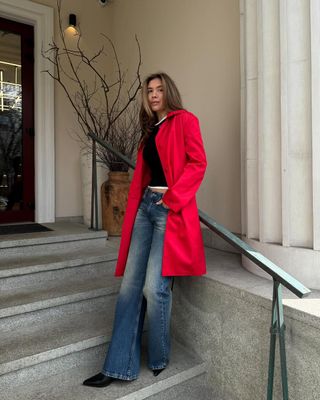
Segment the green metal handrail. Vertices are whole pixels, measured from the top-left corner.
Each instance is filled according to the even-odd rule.
[[[280,283],[296,295],[301,298],[308,296],[312,292],[308,289],[304,285],[264,256],[234,234],[229,231],[210,217],[200,210],[199,211],[199,215],[201,222],[224,239],[248,258],[260,267],[274,279]]]
[[[273,280],[273,289],[272,312],[270,334],[270,341],[269,364],[268,375],[267,400],[272,400],[273,396],[273,388],[275,360],[276,338],[278,335],[279,339],[280,360],[282,384],[283,400],[289,400],[285,344],[285,331],[284,316],[282,298],[282,285],[297,296],[302,298],[307,296],[312,292],[300,282],[293,277],[246,243],[199,209],[199,218],[201,222],[233,246],[249,259],[271,276]],[[103,147],[117,156],[134,170],[135,164],[129,159],[121,153],[116,150],[108,143],[103,141],[90,131],[89,135],[93,142],[93,152],[96,153],[96,142]],[[93,227],[94,204],[96,204],[97,196],[96,172],[92,171],[92,175],[95,182],[92,182],[92,200],[91,227]],[[98,225],[97,205],[95,212],[96,220],[96,230]],[[93,159],[93,170],[96,169],[95,153]]]

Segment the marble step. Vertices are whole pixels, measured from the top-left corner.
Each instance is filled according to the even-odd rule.
[[[196,377],[204,374],[206,369],[206,364],[202,362],[199,358],[191,354],[180,345],[174,341],[172,348],[171,362],[167,368],[158,377],[154,377],[152,373],[146,366],[146,361],[145,350],[143,353],[141,371],[138,379],[131,382],[124,382],[118,381],[105,388],[96,388],[86,387],[82,385],[82,381],[90,376],[97,373],[101,368],[105,354],[105,346],[100,346],[95,348],[82,351],[77,354],[77,362],[74,362],[75,354],[71,355],[72,361],[70,361],[68,369],[62,370],[62,358],[58,369],[56,363],[48,364],[49,368],[45,368],[45,377],[41,377],[33,375],[35,381],[15,387],[8,387],[0,386],[0,394],[2,400],[114,400],[140,400],[148,398],[171,388],[175,391],[180,384]],[[65,367],[68,363],[68,357],[65,357]]]
[[[37,280],[37,274],[25,277],[19,277],[23,286],[13,289],[12,288],[2,289],[0,293],[0,327],[8,321],[2,321],[3,318],[16,316],[19,320],[18,316],[22,316],[23,314],[77,302],[115,294],[118,292],[122,280],[114,277],[114,260],[106,262],[96,263],[82,267],[68,268],[64,270],[55,270],[51,272],[49,278],[42,272]],[[3,281],[14,279],[12,278],[8,278],[0,280]]]

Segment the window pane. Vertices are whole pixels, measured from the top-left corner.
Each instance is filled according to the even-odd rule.
[[[16,34],[0,30],[0,211],[11,210],[19,210],[22,206],[22,190],[23,186],[22,161],[22,97],[21,74],[21,36]]]

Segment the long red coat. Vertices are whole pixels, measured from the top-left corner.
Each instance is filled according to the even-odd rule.
[[[167,182],[168,190],[163,197],[163,201],[169,208],[165,234],[162,267],[162,276],[186,276],[201,275],[206,273],[205,256],[195,195],[203,178],[207,163],[199,126],[198,119],[192,114],[184,109],[168,113],[166,120],[162,123],[156,137],[156,145]],[[126,212],[122,229],[122,235],[115,275],[120,277],[124,274],[130,243],[132,231],[136,215],[144,190],[151,180],[150,170],[143,158],[143,146],[139,147],[137,158],[137,162],[129,192]]]

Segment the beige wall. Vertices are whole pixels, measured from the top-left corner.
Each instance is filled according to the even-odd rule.
[[[159,70],[164,70],[174,78],[181,92],[186,108],[193,112],[199,117],[208,158],[208,167],[205,180],[198,195],[199,207],[234,231],[240,232],[240,73],[239,0],[233,0],[133,0],[115,0],[112,4],[112,33],[118,47],[127,58],[130,66],[134,62],[135,56],[132,37],[136,33],[141,43],[143,58],[143,73],[147,74]]]
[[[74,0],[63,0],[63,10],[66,16],[71,12],[76,14],[81,24],[83,35],[90,47],[97,46],[96,40],[101,32],[111,35],[115,42],[122,62],[132,68],[136,65],[137,53],[133,34],[137,34],[141,45],[143,60],[142,75],[159,70],[164,70],[174,78],[182,94],[185,106],[199,117],[208,158],[208,168],[205,179],[198,196],[199,206],[233,231],[240,232],[240,78],[239,0],[233,0],[152,0],[113,0],[108,6],[101,8],[97,1],[81,2]],[[56,90],[56,191],[56,217],[81,215],[81,191],[79,167],[79,147],[70,135],[78,129],[71,110],[60,90]],[[38,3],[54,6],[56,0],[37,0]]]

